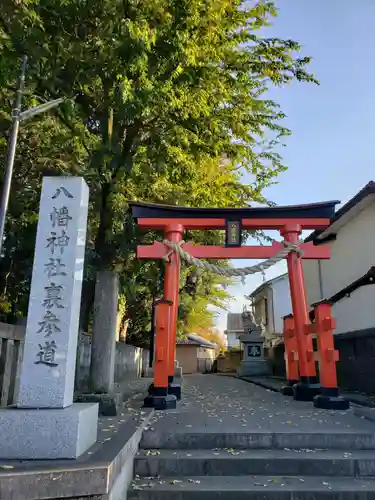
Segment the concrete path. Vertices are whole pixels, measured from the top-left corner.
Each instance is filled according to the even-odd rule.
[[[185,376],[183,383],[183,395],[182,400],[177,410],[159,413],[153,428],[148,431],[146,442],[153,433],[168,432],[186,433],[199,432],[228,433],[232,432],[251,433],[309,432],[319,433],[338,432],[348,434],[366,431],[371,433],[375,432],[375,424],[354,415],[352,410],[335,412],[315,409],[311,403],[297,402],[290,398],[238,379],[229,377],[214,375]]]

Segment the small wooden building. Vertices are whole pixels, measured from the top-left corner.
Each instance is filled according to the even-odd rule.
[[[189,335],[187,339],[181,339],[176,342],[176,358],[182,369],[183,374],[208,373],[212,371],[213,363],[216,358],[216,352],[217,346],[196,335]]]

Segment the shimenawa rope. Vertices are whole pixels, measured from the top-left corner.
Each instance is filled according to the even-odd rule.
[[[303,252],[297,244],[293,244],[283,240],[284,248],[281,250],[274,256],[258,264],[242,268],[233,268],[225,269],[208,262],[196,258],[187,252],[183,250],[182,245],[186,243],[183,240],[178,243],[172,242],[166,239],[162,242],[171,249],[163,258],[163,260],[168,261],[171,253],[175,252],[188,264],[199,268],[205,271],[211,272],[226,277],[240,277],[243,282],[246,276],[261,272],[264,276],[265,271],[286,257],[290,252],[294,252],[303,256]]]

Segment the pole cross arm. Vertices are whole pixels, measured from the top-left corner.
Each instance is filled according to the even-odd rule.
[[[19,119],[20,121],[24,121],[38,114],[43,113],[53,108],[58,106],[63,102],[67,100],[66,98],[59,98],[57,99],[56,99],[28,109],[20,113],[19,114]]]
[[[274,256],[284,248],[283,242],[273,242],[272,245],[264,246],[250,246],[234,247],[230,248],[222,246],[196,245],[188,243],[182,245],[181,248],[194,257],[200,259],[268,259]],[[141,245],[137,246],[137,257],[141,259],[163,259],[171,249],[161,242],[155,242],[151,245]],[[330,259],[331,256],[330,247],[326,246],[316,246],[311,242],[299,244],[302,253],[302,259]]]

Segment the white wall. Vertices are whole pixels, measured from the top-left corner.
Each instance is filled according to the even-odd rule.
[[[324,297],[328,298],[365,274],[371,266],[375,266],[375,201],[339,230],[336,240],[330,243],[331,249],[331,260],[321,260],[322,274],[322,288]],[[368,285],[357,290],[348,298],[344,298],[333,306],[333,313],[337,323],[336,333],[340,333],[367,328],[375,327],[375,285]],[[306,261],[304,263],[306,288],[309,304],[322,299],[319,287],[319,277],[317,261]]]
[[[319,260],[303,260],[303,268],[305,277],[307,300],[309,305],[319,301],[323,298],[320,293],[319,274]],[[320,261],[321,266],[324,261]],[[322,270],[323,273],[323,267]]]
[[[200,346],[198,349],[197,355],[198,359],[215,359],[216,355],[215,349],[208,348]]]
[[[240,346],[240,342],[238,338],[237,337],[238,334],[236,333],[228,333],[226,334],[227,338],[227,347],[229,348],[234,347],[238,347]]]
[[[292,312],[291,305],[290,291],[289,284],[289,279],[287,274],[286,276],[279,279],[272,283],[271,282],[272,294],[272,300],[268,300],[268,308],[274,309],[268,312],[270,318],[274,317],[273,318],[273,331],[276,333],[283,333],[283,322],[282,318]]]
[[[337,327],[335,333],[341,333],[375,327],[375,285],[368,285],[358,289],[352,294],[350,298],[345,298],[335,304],[332,309],[333,311],[333,315],[336,319]]]

